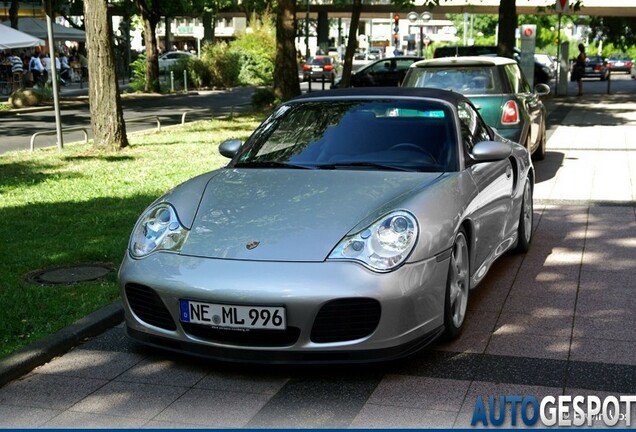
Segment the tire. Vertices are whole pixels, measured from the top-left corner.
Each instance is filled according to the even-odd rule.
[[[539,144],[536,150],[532,155],[533,160],[544,160],[546,155],[546,132],[545,121],[542,126],[541,137]]]
[[[519,224],[517,234],[517,243],[514,252],[517,253],[525,253],[529,251],[530,246],[533,236],[533,210],[532,187],[529,179],[527,179],[524,188],[519,219]]]
[[[464,230],[462,229],[456,234],[451,253],[445,294],[444,311],[444,329],[443,339],[450,340],[457,338],[461,333],[465,319],[470,289],[470,257],[467,238]]]

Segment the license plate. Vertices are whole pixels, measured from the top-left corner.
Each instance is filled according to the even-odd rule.
[[[180,320],[183,322],[208,325],[215,327],[225,327],[239,329],[251,329],[286,330],[286,315],[284,307],[231,305],[200,302],[184,299],[180,299]]]
[[[320,66],[313,66],[312,69],[314,71],[322,71],[323,68]]]
[[[585,70],[587,72],[592,72],[592,67],[586,67]]]

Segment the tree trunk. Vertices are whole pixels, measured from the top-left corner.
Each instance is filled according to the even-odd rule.
[[[159,3],[154,0],[150,6],[145,0],[134,0],[137,9],[144,23],[144,41],[146,53],[145,91],[160,93],[158,58],[158,51],[156,35],[156,28],[161,16],[159,8]]]
[[[211,11],[207,10],[203,12],[202,19],[202,23],[204,31],[203,42],[207,42],[214,43],[214,38],[215,24],[215,20]]]
[[[501,0],[499,7],[499,26],[498,55],[504,57],[513,58],[514,49],[516,40],[515,35],[518,22],[516,11],[516,0]]]
[[[170,51],[173,50],[173,40],[171,32],[171,24],[172,20],[171,17],[166,16],[164,19],[165,26],[164,47],[164,52]]]
[[[276,60],[274,70],[274,89],[275,95],[283,101],[290,99],[300,94],[300,84],[298,76],[298,69],[295,42],[295,37],[296,33],[295,22],[296,4],[295,0],[279,0],[278,5],[278,11],[276,17]]]
[[[158,93],[160,92],[158,58],[158,52],[156,34],[157,21],[152,20],[149,18],[144,18],[144,39],[146,51],[146,58],[145,91]]]
[[[344,88],[350,86],[351,75],[354,55],[357,47],[357,32],[360,20],[362,5],[361,0],[353,0],[352,9],[352,13],[347,46],[345,52],[345,60],[341,79],[340,86]]]
[[[18,22],[19,4],[19,0],[11,0],[11,5],[9,11],[9,15],[10,19],[11,27],[15,29],[18,29]]]
[[[89,89],[89,99],[91,118],[91,123],[94,139],[94,147],[109,150],[117,150],[127,147],[128,143],[117,79],[115,59],[113,45],[111,17],[108,15],[107,0],[84,0],[86,35],[86,43],[88,50]]]

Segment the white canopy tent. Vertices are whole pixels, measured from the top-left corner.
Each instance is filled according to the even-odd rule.
[[[37,38],[41,38],[45,39],[48,37],[46,20],[29,17],[24,17],[18,19],[18,29],[21,31]],[[86,40],[85,32],[81,30],[60,25],[52,22],[54,38],[57,41],[79,41],[81,42]],[[10,21],[6,21],[1,24],[10,25]]]
[[[44,40],[38,38],[30,35],[18,30],[16,30],[7,25],[0,25],[0,50],[35,47],[45,45]]]

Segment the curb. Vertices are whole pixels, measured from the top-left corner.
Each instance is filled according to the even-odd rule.
[[[106,330],[122,322],[124,315],[121,300],[116,300],[115,302],[96,311],[51,335],[45,337],[0,360],[0,387],[15,379],[19,378],[37,367],[46,363],[55,357],[65,353],[86,339],[100,334]]]

